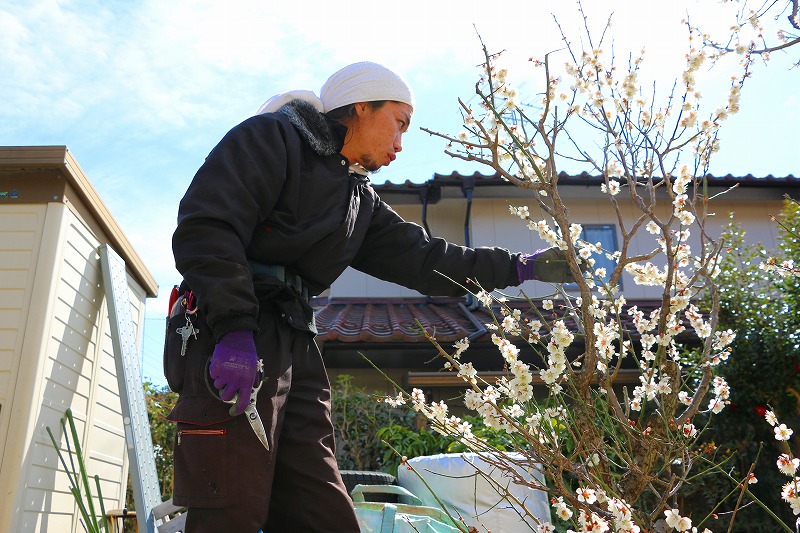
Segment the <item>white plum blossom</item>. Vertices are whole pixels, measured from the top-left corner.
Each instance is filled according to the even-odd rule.
[[[414,388],[411,395],[412,401],[416,410],[418,404],[425,404],[426,399],[424,394],[422,390],[417,388]]]
[[[673,181],[673,185],[672,190],[677,194],[684,194],[687,192],[687,188],[688,184],[692,182],[693,177],[687,165],[683,165],[681,169],[678,177]]]
[[[616,533],[640,533],[641,529],[633,521],[632,513],[628,504],[623,499],[610,498],[607,503],[608,510],[614,516],[614,528]]]
[[[645,227],[646,231],[647,231],[652,234],[657,235],[659,234],[661,230],[657,224],[653,221],[650,221]]]
[[[795,515],[800,515],[800,477],[795,477],[794,479],[783,485],[781,493],[782,499],[789,503]]]
[[[469,345],[469,338],[465,337],[455,343],[454,346],[456,349],[452,356],[455,359],[459,359],[462,353],[468,349]]]
[[[577,488],[576,492],[578,501],[586,503],[590,505],[597,501],[596,491],[593,489],[585,487]]]
[[[625,266],[625,271],[634,276],[634,281],[637,285],[648,286],[664,286],[666,279],[666,268],[663,272],[656,266],[649,262],[648,261],[644,266],[636,263],[630,263]]]
[[[504,386],[503,391],[510,399],[521,402],[525,402],[529,400],[533,397],[533,388],[532,384],[533,378],[529,365],[516,360],[511,366],[511,371],[515,377],[509,381],[504,381]]]
[[[728,400],[730,397],[730,387],[724,378],[720,376],[716,376],[713,381],[713,391],[716,397],[722,400]]]
[[[587,260],[591,258],[593,253],[597,253],[598,251],[596,246],[590,243],[585,243],[580,246],[578,253],[582,259]]]
[[[483,392],[483,396],[482,398],[485,403],[495,404],[500,397],[499,393],[493,386],[489,385]]]
[[[503,320],[501,324],[501,328],[508,334],[517,334],[519,331],[519,325],[516,319],[512,316],[506,316]]]
[[[570,240],[573,244],[577,243],[581,236],[583,231],[582,225],[574,223],[571,223],[569,229]]]
[[[509,206],[509,211],[510,209],[511,214],[517,216],[523,220],[528,220],[530,217],[528,206],[521,206],[517,208],[513,206]]]
[[[775,257],[769,257],[766,261],[759,264],[759,268],[767,272],[774,272],[783,277],[796,276],[800,277],[800,269],[796,268],[793,260],[786,260],[780,263]]]
[[[393,407],[398,407],[406,403],[405,399],[402,393],[398,393],[396,397],[389,396],[385,397],[383,401]]]
[[[509,363],[514,363],[517,359],[519,352],[519,348],[510,341],[493,333],[492,338],[493,342],[497,345],[502,357]]]
[[[608,185],[604,184],[601,184],[601,191],[610,195],[615,196],[619,194],[621,189],[619,181],[613,180],[609,180]]]
[[[724,408],[726,404],[725,401],[721,400],[718,398],[712,398],[709,402],[708,408],[711,412],[715,414],[719,414]]]
[[[560,347],[567,347],[574,341],[574,335],[570,331],[563,320],[557,320],[554,324],[551,330],[551,334],[554,342]]]
[[[641,398],[635,395],[633,399],[629,403],[631,410],[636,411],[638,411],[637,412],[641,410],[642,404]]]
[[[609,526],[606,520],[593,512],[588,516],[584,510],[581,510],[578,520],[579,524],[583,528],[582,531],[589,533],[603,533],[609,530]]]
[[[460,365],[458,376],[473,385],[477,383],[476,377],[477,375],[477,371],[471,362],[467,362]]]
[[[493,302],[493,298],[489,292],[482,290],[475,295],[478,300],[486,307],[491,308]]]
[[[563,249],[566,247],[560,238],[557,232],[550,228],[548,224],[544,219],[535,223],[532,220],[530,224],[531,229],[536,229],[538,232],[540,237],[551,246],[557,246]]]
[[[595,346],[598,350],[598,355],[608,360],[615,354],[615,350],[614,342],[620,337],[617,323],[605,324],[597,322],[594,324]]]
[[[788,428],[785,424],[781,424],[774,428],[775,435],[775,439],[781,441],[786,441],[790,438],[793,433],[793,430]]]
[[[611,177],[620,177],[624,175],[624,170],[621,164],[616,160],[610,160],[606,166],[606,174]]]
[[[786,475],[793,476],[797,470],[800,465],[800,459],[792,457],[785,453],[780,455],[777,461],[777,465],[779,469],[782,473]]]
[[[558,496],[560,497],[552,499],[552,506],[554,509],[557,517],[564,521],[568,520],[573,516],[573,512],[567,505],[564,501],[563,496]]]
[[[435,420],[441,421],[445,420],[448,410],[448,406],[442,401],[437,402],[431,402],[430,406],[432,418]]]
[[[471,410],[478,410],[483,403],[483,397],[482,393],[472,389],[466,389],[464,397],[464,402],[466,407]]]
[[[688,226],[692,224],[695,220],[695,216],[690,212],[685,210],[678,213],[677,212],[677,216],[682,226]]]
[[[519,404],[515,403],[511,406],[502,410],[508,417],[513,419],[517,419],[525,415],[524,411]]]
[[[646,347],[652,346],[657,341],[654,335],[645,335],[645,333],[654,330],[658,323],[658,310],[654,310],[650,315],[649,318],[645,318],[644,314],[645,313],[638,309],[638,306],[633,306],[628,310],[628,314],[633,318],[634,325],[639,333],[642,334],[642,343],[649,343],[647,344],[642,344]]]
[[[688,201],[688,196],[685,194],[678,194],[673,201],[674,210],[674,214],[677,215],[686,208],[686,205]]]
[[[657,390],[659,394],[666,395],[671,393],[672,389],[670,385],[670,377],[665,375],[661,377],[661,378],[657,384]]]
[[[698,308],[693,303],[685,313],[685,315],[694,329],[697,335],[702,339],[709,337],[712,333],[712,329],[710,323],[703,320],[703,317]]]
[[[704,219],[708,216],[697,181],[708,166],[708,154],[718,149],[718,121],[738,110],[741,84],[735,78],[726,103],[715,116],[701,117],[700,94],[694,83],[708,54],[699,46],[688,51],[684,74],[667,106],[661,108],[642,91],[637,77],[640,59],[632,57],[621,77],[600,49],[571,54],[576,63],[567,65],[568,82],[551,76],[543,95],[542,115],[527,121],[524,99],[509,83],[510,74],[489,57],[477,100],[469,100],[464,118],[467,132],[449,138],[452,144],[462,143],[463,154],[489,162],[512,182],[514,175],[540,195],[529,205],[509,206],[509,212],[547,244],[575,253],[586,274],[578,283],[580,291],[558,288],[544,297],[541,321],[531,321],[503,305],[487,328],[502,358],[503,375],[491,385],[480,384],[473,363],[461,363],[459,358],[469,345],[467,338],[455,344],[451,365],[469,385],[463,396],[465,406],[482,417],[488,427],[511,431],[524,424],[532,446],[542,445],[553,453],[557,464],[566,425],[571,432],[573,402],[546,410],[533,400],[533,381],[539,378],[547,385],[550,401],[563,402],[562,391],[573,397],[572,375],[606,376],[627,357],[640,369],[641,378],[626,407],[642,413],[646,436],[654,433],[651,417],[654,411],[664,420],[677,421],[674,395],[681,406],[707,405],[707,413],[720,413],[730,402],[730,388],[723,378],[714,378],[710,391],[692,391],[695,360],[684,353],[680,333],[689,328],[712,349],[700,364],[705,371],[729,357],[734,331],[715,331],[716,320],[695,304],[707,280],[720,273],[719,259],[710,255]],[[634,227],[634,240],[624,231],[618,252],[587,242],[581,224],[571,224],[557,193],[556,160],[560,153],[546,142],[548,134],[538,129],[555,105],[565,120],[574,114],[585,121],[600,121],[606,138],[597,157],[587,149],[586,160],[602,173],[600,189],[614,207],[622,190],[645,205]],[[581,487],[575,496],[552,498],[553,519],[573,522],[557,530],[588,532],[640,533],[628,504],[596,489]],[[663,288],[664,297],[655,310],[645,312],[617,297],[622,288],[603,285],[610,268],[598,263],[604,255],[624,269],[637,285]],[[410,395],[415,408],[462,436],[471,435],[470,426],[449,414],[443,402],[427,404],[420,390]],[[676,425],[659,445],[689,446],[699,431],[690,421]],[[677,531],[698,531],[677,508],[664,511],[668,528]],[[602,448],[584,450],[580,455],[590,476],[576,478],[589,485],[595,465],[588,457],[605,457]],[[778,467],[786,476],[796,476],[800,461],[788,453],[778,458]],[[793,433],[770,412],[767,416],[778,440],[787,440]],[[797,479],[784,486],[785,497],[800,514]],[[476,297],[492,313],[501,298],[482,290]],[[526,342],[538,353],[530,366],[515,343]],[[794,268],[794,263],[773,259],[763,269],[781,271]],[[614,393],[602,382],[590,386],[598,401]],[[689,228],[700,235],[701,252],[691,252]],[[556,528],[544,522],[534,529],[539,533],[552,533]],[[678,363],[678,373],[671,378],[665,371],[670,362]],[[570,509],[564,499],[581,502],[583,510]],[[658,144],[676,147],[673,154],[659,152]],[[640,137],[654,143],[637,152]],[[627,200],[619,217],[629,216]],[[531,212],[540,213],[543,220],[531,220]]]
[[[724,331],[719,331],[715,332],[714,340],[712,346],[714,349],[719,350],[731,344],[735,338],[736,334],[730,329]]]
[[[540,377],[546,384],[551,385],[557,381],[561,374],[562,373],[552,366],[545,369],[540,370]]]
[[[470,439],[475,438],[471,431],[472,424],[454,417],[452,418],[456,421],[454,431],[464,439]]]
[[[668,509],[664,511],[666,518],[666,522],[668,526],[680,532],[687,531],[691,528],[691,520],[687,517],[681,516],[678,509]]]
[[[775,414],[772,410],[768,410],[765,414],[765,418],[768,423],[772,426],[775,426],[778,422],[777,416]]]

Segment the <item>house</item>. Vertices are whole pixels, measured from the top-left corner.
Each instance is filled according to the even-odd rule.
[[[436,352],[418,331],[417,321],[436,334],[437,340],[448,350],[458,340],[469,336],[472,345],[465,356],[488,378],[502,373],[501,360],[484,325],[493,321],[489,311],[468,298],[427,298],[417,293],[348,269],[332,286],[327,297],[316,300],[319,342],[332,380],[341,373],[353,375],[357,384],[382,392],[392,392],[392,386],[366,359],[378,366],[395,382],[404,386],[422,388],[430,399],[452,398],[463,383],[454,373],[441,371],[443,360],[432,360]],[[531,191],[518,188],[495,175],[436,174],[424,183],[383,184],[374,186],[379,195],[405,219],[421,224],[431,235],[443,237],[452,242],[472,246],[503,246],[511,251],[529,252],[548,246],[517,217],[510,214],[509,205],[530,207],[532,219],[545,218],[535,213],[536,202]],[[717,237],[729,220],[729,213],[735,213],[735,221],[746,230],[749,243],[762,243],[767,249],[777,246],[778,228],[769,215],[780,213],[785,194],[796,198],[800,193],[800,179],[793,176],[756,178],[752,176],[707,176],[708,195],[712,197],[723,192],[709,206],[716,213],[707,223],[709,234]],[[602,177],[585,174],[573,176],[562,173],[559,177],[559,191],[570,211],[570,219],[583,225],[585,238],[591,242],[601,242],[604,249],[615,249],[622,240],[617,215],[607,197],[600,189]],[[627,273],[623,275],[622,288],[628,303],[646,311],[660,306],[661,295],[657,287],[639,287]],[[548,284],[532,281],[506,291],[509,296],[519,296],[520,290],[533,299],[553,294]],[[650,252],[656,244],[650,235],[642,230],[632,243],[631,254]],[[622,205],[623,219],[630,223],[638,213],[622,194],[617,197]],[[639,382],[635,367],[620,375],[620,382]],[[699,236],[696,231],[690,238],[692,250],[699,248]],[[664,201],[663,209],[670,210],[669,201]]]
[[[141,346],[146,298],[157,295],[157,284],[66,146],[39,146],[35,147],[0,147],[0,488],[0,532],[56,531],[61,532],[84,531],[68,480],[45,428],[50,427],[57,440],[63,435],[59,421],[68,408],[72,410],[89,475],[99,475],[106,510],[124,507],[130,460],[128,454],[115,355],[98,248],[107,244],[123,259],[127,270],[119,280],[127,287],[136,345]]]

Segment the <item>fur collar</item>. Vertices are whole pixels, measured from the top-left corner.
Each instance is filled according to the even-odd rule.
[[[337,130],[339,125],[331,122],[311,104],[302,100],[296,99],[282,106],[278,111],[288,117],[289,121],[296,127],[300,134],[315,152],[323,156],[329,156],[340,152],[343,142],[342,136]]]

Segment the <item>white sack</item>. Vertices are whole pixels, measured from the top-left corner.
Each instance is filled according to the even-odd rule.
[[[439,507],[431,491],[442,501],[454,518],[462,515],[468,526],[476,526],[480,532],[505,533],[535,531],[539,522],[527,515],[533,515],[543,523],[551,523],[547,492],[516,484],[503,472],[483,459],[484,454],[472,453],[457,453],[417,457],[407,460],[416,473],[400,465],[397,478],[398,484],[418,496],[426,506]],[[524,505],[525,511],[521,506],[502,497],[493,483],[484,478],[484,473],[503,487],[507,487],[510,493]],[[524,480],[538,480],[539,484],[543,484],[543,477],[539,471],[527,471],[515,465],[515,469]],[[510,458],[522,458],[522,454],[508,454]],[[422,476],[431,489],[427,488],[417,475]]]

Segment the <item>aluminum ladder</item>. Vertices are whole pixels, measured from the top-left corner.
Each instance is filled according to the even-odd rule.
[[[162,521],[163,513],[154,513],[155,508],[163,509],[159,486],[152,440],[136,343],[136,336],[131,315],[128,278],[124,261],[107,243],[98,248],[108,310],[124,427],[138,527],[138,533],[156,533],[156,520]],[[164,522],[158,531],[177,531],[176,527],[183,524],[183,520]]]

